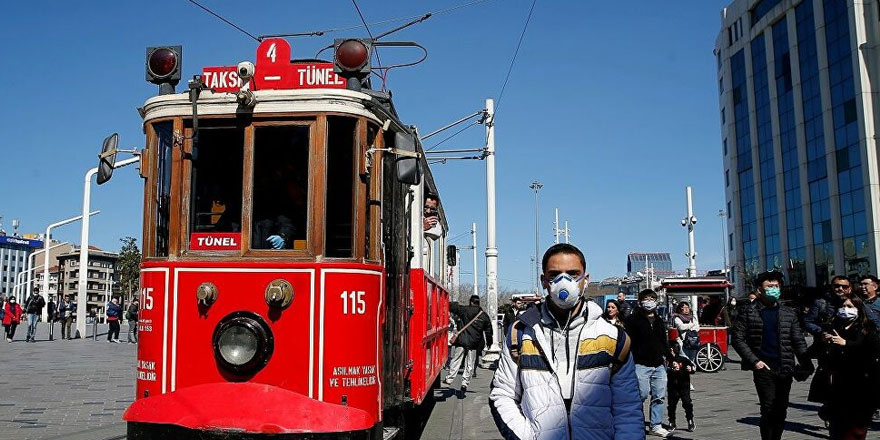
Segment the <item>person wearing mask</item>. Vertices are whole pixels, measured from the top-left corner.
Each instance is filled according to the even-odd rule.
[[[676,311],[673,315],[673,323],[678,332],[677,342],[682,352],[689,359],[693,361],[700,344],[699,335],[700,326],[698,321],[694,316],[691,310],[690,304],[686,301],[680,301],[676,307]]]
[[[630,341],[625,331],[600,318],[603,309],[591,301],[586,301],[581,294],[588,280],[583,253],[575,246],[562,243],[549,247],[542,259],[542,284],[547,293],[545,301],[523,313],[509,329],[489,396],[490,410],[503,439],[557,439],[588,440],[635,439],[644,437],[644,424],[634,363],[629,352]]]
[[[852,295],[852,289],[849,279],[844,276],[839,275],[832,278],[830,287],[830,291],[826,291],[822,296],[813,300],[804,319],[804,329],[814,337],[823,335],[823,326],[830,325],[842,303],[848,297]]]
[[[681,346],[675,345],[672,347],[673,353],[668,369],[668,415],[670,430],[677,430],[676,417],[678,403],[680,400],[685,413],[687,425],[687,431],[692,432],[695,430],[694,414],[694,409],[691,396],[691,381],[690,376],[697,370],[691,359],[681,354]]]
[[[602,316],[604,319],[613,325],[623,327],[623,324],[620,318],[619,305],[619,301],[612,299],[607,302],[604,314]]]
[[[477,359],[477,351],[483,346],[492,344],[492,325],[487,313],[480,306],[480,298],[476,295],[471,295],[468,306],[463,306],[455,302],[450,305],[450,313],[458,316],[459,322],[463,323],[462,326],[452,338],[452,357],[449,370],[445,380],[447,385],[451,385],[464,361],[464,369],[461,386],[462,393],[467,390]]]
[[[632,312],[632,307],[630,303],[626,299],[626,292],[618,292],[617,300],[619,307],[619,319],[624,320],[630,316]]]
[[[759,274],[755,282],[758,297],[753,303],[740,309],[733,330],[733,347],[742,359],[742,369],[753,371],[753,378],[760,405],[760,433],[762,440],[780,440],[784,431],[792,379],[804,380],[812,373],[813,365],[807,354],[806,342],[795,310],[779,302],[783,278],[781,272],[773,271]]]
[[[878,297],[878,285],[880,285],[880,281],[875,275],[865,275],[860,277],[860,285],[862,297],[869,317],[879,329],[880,327],[880,302],[877,301]]]
[[[107,304],[106,315],[109,326],[107,337],[107,342],[119,343],[120,324],[119,321],[122,314],[122,308],[119,306],[117,298],[113,298],[110,303]]]
[[[6,339],[8,343],[12,343],[17,326],[20,324],[23,311],[22,307],[18,304],[14,296],[10,296],[7,300],[4,306],[4,314],[2,322],[5,329]]]
[[[27,315],[28,328],[26,338],[26,342],[35,342],[35,339],[37,324],[41,316],[43,307],[45,306],[45,299],[40,295],[36,293],[32,293],[29,298],[25,301],[24,308]]]
[[[139,299],[134,299],[128,308],[126,316],[129,326],[127,337],[128,343],[138,343],[137,327],[138,323],[139,307]]]
[[[650,410],[648,434],[665,438],[671,433],[662,426],[664,408],[666,407],[667,386],[666,364],[672,353],[670,348],[664,320],[656,311],[657,307],[657,293],[651,289],[644,289],[639,294],[639,307],[629,318],[624,321],[626,329],[632,340],[632,349],[639,385],[641,400],[645,401],[650,397]]]
[[[819,414],[829,422],[831,440],[864,440],[870,426],[873,413],[877,407],[878,373],[877,357],[880,353],[880,341],[876,327],[868,317],[863,301],[858,297],[845,297],[838,308],[831,326],[819,336],[827,348],[823,352],[826,358],[821,361],[820,373],[817,372],[810,389],[811,398],[818,398],[824,405]]]
[[[69,340],[73,339],[73,334],[71,333],[72,323],[76,315],[77,304],[71,300],[70,295],[66,295],[63,300],[59,305],[59,317],[61,324],[62,339],[66,338]]]

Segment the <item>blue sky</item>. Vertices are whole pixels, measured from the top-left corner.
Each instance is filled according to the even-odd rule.
[[[670,251],[676,270],[685,268],[686,232],[678,223],[685,214],[685,185],[693,185],[697,227],[698,269],[721,267],[721,227],[717,213],[724,205],[716,68],[712,52],[724,2],[697,0],[670,3],[653,1],[591,2],[538,1],[497,116],[497,206],[500,285],[527,290],[531,282],[530,257],[534,252],[534,195],[528,184],[540,179],[541,251],[552,243],[552,208],[559,207],[561,220],[569,220],[573,242],[585,251],[593,280],[624,273],[628,251]],[[254,58],[257,43],[183,0],[61,2],[36,0],[5,5],[0,37],[7,61],[0,72],[5,102],[0,108],[3,166],[0,183],[6,190],[0,209],[7,231],[13,218],[21,219],[21,232],[42,232],[47,224],[81,212],[83,174],[94,165],[101,140],[110,132],[119,132],[123,148],[143,148],[144,140],[137,108],[157,90],[143,79],[144,47],[165,44],[183,44],[185,78],[199,72],[202,66],[229,65]],[[389,80],[401,118],[426,133],[482,107],[486,97],[497,97],[531,2],[526,0],[489,0],[433,18],[399,33],[393,39],[418,41],[430,50],[425,64],[391,72]],[[361,23],[349,0],[316,2],[203,0],[205,4],[256,35],[346,27]],[[92,188],[92,208],[103,212],[92,219],[92,245],[118,251],[121,236],[140,237],[143,183],[133,168],[119,169],[109,184]],[[466,232],[476,221],[481,274],[486,231],[485,164],[481,161],[456,161],[433,168],[454,236]],[[464,2],[460,1],[359,1],[368,23],[436,11]],[[335,37],[365,35],[363,28],[291,42],[294,57],[309,57]],[[482,145],[483,127],[477,125],[444,144],[443,148],[472,148]],[[56,239],[79,242],[79,226],[75,224],[57,229]],[[408,56],[382,51],[384,63]],[[374,34],[398,24],[390,23],[372,28]],[[470,253],[464,253],[463,269],[471,267]],[[468,245],[471,237],[463,236],[457,244]]]

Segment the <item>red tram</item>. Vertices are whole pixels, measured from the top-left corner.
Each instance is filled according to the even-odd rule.
[[[146,138],[140,173],[145,180],[143,253],[136,400],[125,412],[129,439],[180,438],[389,438],[401,433],[409,410],[430,396],[447,356],[448,294],[446,289],[445,220],[441,204],[438,215],[444,231],[436,240],[423,238],[423,195],[437,192],[415,129],[400,121],[388,93],[369,90],[370,40],[336,40],[333,62],[290,59],[290,45],[281,38],[261,42],[255,64],[207,68],[190,82],[188,94],[173,92],[180,75],[181,47],[150,48],[147,54],[147,79],[159,85],[160,93],[140,107]],[[104,144],[98,182],[111,177],[115,136]]]

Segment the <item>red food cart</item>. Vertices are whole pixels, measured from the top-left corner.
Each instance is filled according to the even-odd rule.
[[[666,299],[667,321],[670,325],[668,336],[671,341],[677,341],[679,337],[679,331],[674,327],[673,312],[676,304],[681,301],[685,301],[691,304],[691,309],[697,312],[696,297],[719,297],[722,305],[726,305],[731,285],[725,277],[694,277],[692,278],[667,278],[662,280],[661,287]],[[699,333],[700,346],[695,355],[694,362],[698,369],[705,372],[718,372],[723,366],[728,350],[728,329],[727,324],[723,319],[718,322],[708,325],[701,323]]]

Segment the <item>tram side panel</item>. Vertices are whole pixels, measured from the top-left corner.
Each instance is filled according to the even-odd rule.
[[[423,269],[412,269],[410,273],[411,285],[413,296],[413,312],[410,322],[410,350],[413,369],[411,376],[410,396],[416,404],[421,404],[429,392],[445,363],[448,355],[447,334],[448,326],[449,294],[434,280],[425,274]]]

